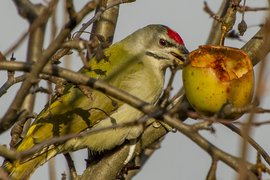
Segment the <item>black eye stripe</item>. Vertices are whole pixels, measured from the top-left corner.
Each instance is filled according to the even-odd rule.
[[[158,56],[158,55],[148,51],[146,53],[147,56],[155,57],[153,58],[160,60],[160,59],[171,60],[167,57]]]

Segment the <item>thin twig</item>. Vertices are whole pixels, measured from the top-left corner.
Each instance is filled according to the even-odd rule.
[[[254,140],[249,136],[246,137],[247,142],[254,147],[254,150],[255,148],[270,166],[270,158],[267,152]],[[228,124],[220,123],[222,124],[233,131],[234,132],[243,138],[243,133],[244,135],[243,131],[242,131],[238,128],[232,124]]]
[[[89,70],[91,70],[91,67],[89,63],[88,65],[87,59],[85,57],[85,53],[81,51],[78,51],[80,57],[83,63],[85,68]]]
[[[27,36],[38,28],[38,27],[46,22],[52,10],[52,8],[56,2],[56,0],[52,0],[47,8],[44,8],[43,12],[41,14],[35,22],[30,26],[29,30],[22,35],[17,42],[4,53],[4,56],[6,56],[13,52],[23,41]]]
[[[42,87],[35,86],[37,87],[35,87],[29,91],[29,93],[34,94],[38,92],[49,94],[50,94],[54,93],[50,90]]]
[[[219,44],[221,35],[221,25],[218,21],[214,20],[213,23],[211,30],[209,34],[208,39],[206,43],[206,45],[215,45]],[[231,0],[223,0],[223,2],[217,14],[215,15],[218,17],[223,18],[225,15],[229,6]],[[212,15],[213,17],[213,12]]]
[[[239,7],[237,7],[237,11],[241,13],[249,11],[262,11],[269,10],[269,8],[267,7],[260,7],[254,8],[246,6],[242,5],[244,6],[239,5]]]
[[[69,48],[64,48],[59,51],[54,55],[52,57],[50,60],[51,65],[52,64],[56,64],[56,65],[60,63],[59,59],[65,56],[66,55],[70,55],[74,52],[71,52]]]
[[[0,97],[2,97],[7,91],[11,86],[17,83],[24,81],[28,75],[27,74],[23,74],[23,75],[13,78],[8,78],[7,82],[0,88]]]
[[[14,149],[16,144],[17,144],[22,137],[22,133],[24,130],[25,123],[30,119],[32,118],[36,118],[37,116],[37,114],[35,113],[27,115],[26,115],[21,118],[13,127],[11,130],[10,134],[11,136],[11,140],[9,144],[11,149]]]
[[[189,117],[191,117],[197,119],[201,119],[213,122],[218,122],[222,124],[228,128],[230,129],[241,137],[244,138],[243,135],[243,131],[242,131],[231,123],[232,122],[228,122],[228,120],[222,119],[218,119],[210,117],[211,118],[205,117],[204,117],[200,115],[196,112],[188,112]],[[266,151],[254,140],[249,136],[247,136],[246,139],[249,143],[251,145],[258,151],[269,165],[270,165],[270,157]]]
[[[173,90],[172,85],[173,81],[175,77],[175,75],[177,71],[171,67],[170,66],[171,74],[171,75],[167,86],[165,90],[164,88],[163,95],[162,93],[161,97],[157,103],[157,105],[161,106],[162,107],[168,106],[167,105],[170,94],[171,91]]]
[[[91,89],[90,87],[84,85],[78,84],[77,86],[80,91],[85,95],[86,95],[89,100],[93,100]]]
[[[70,174],[72,180],[75,180],[77,176],[77,174],[75,166],[71,156],[70,153],[65,153],[64,156],[67,162],[69,168]]]
[[[136,0],[120,0],[116,1],[110,4],[104,9],[105,8],[100,8],[98,12],[96,13],[94,17],[87,22],[83,24],[83,25],[78,32],[75,37],[75,39],[77,39],[81,36],[82,32],[84,32],[85,29],[93,23],[98,20],[98,19],[101,15],[102,13],[111,8],[117,5],[124,3],[134,2]]]
[[[193,141],[209,154],[210,156],[222,161],[232,168],[237,172],[240,166],[238,162],[239,162],[239,158],[236,157],[226,153],[215,146],[209,142],[200,135],[197,130],[192,128],[192,125],[187,125],[183,123],[177,119],[172,117],[165,113],[164,118],[164,122],[173,127],[185,135]],[[257,180],[255,173],[251,171],[252,164],[246,163],[246,168],[249,169],[248,174],[249,175],[247,179],[251,180]]]

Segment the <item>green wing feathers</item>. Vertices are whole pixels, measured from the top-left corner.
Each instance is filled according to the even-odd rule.
[[[29,130],[27,135],[21,144],[16,150],[19,151],[30,149],[35,144],[51,138],[54,136],[76,133],[80,132],[90,127],[100,119],[106,116],[112,112],[114,108],[112,101],[109,97],[102,93],[93,89],[92,90],[92,100],[88,99],[80,90],[71,85],[65,88],[64,93],[61,97],[64,102],[60,103],[55,96],[50,107],[47,106],[40,114]],[[83,68],[78,72],[80,72],[94,78],[102,80],[121,89],[127,90],[127,86],[125,84],[121,84],[128,75],[134,73],[133,71],[137,70],[142,66],[134,59],[128,58],[128,56],[134,56],[128,53],[115,43],[110,50],[105,51],[105,55],[109,58],[108,61],[102,60],[98,62],[94,59],[90,60],[91,71]],[[119,108],[123,103],[115,99],[114,100],[118,103]],[[131,67],[137,63],[138,68]],[[117,57],[114,52],[118,52]]]
[[[63,101],[62,103],[57,100],[57,97],[54,97],[50,107],[46,106],[30,128],[26,136],[16,150],[21,151],[28,150],[36,144],[44,141],[56,136],[60,136],[68,134],[78,133],[88,128],[100,128],[109,126],[115,123],[120,123],[132,121],[143,115],[140,111],[114,98],[110,97],[99,91],[92,89],[92,99],[87,98],[80,90],[72,85],[65,87],[64,93],[61,97]],[[130,93],[138,97],[137,91],[138,85],[142,84],[143,76],[143,64],[139,61],[140,57],[134,55],[129,53],[116,43],[107,50],[104,51],[109,60],[100,60],[99,62],[94,59],[90,60],[91,72],[83,67],[79,72],[108,83],[111,85]],[[102,151],[105,149],[110,149],[118,145],[122,144],[125,139],[138,137],[142,131],[142,128],[122,127],[123,128],[112,129],[84,137],[70,140],[65,143],[54,148],[43,151],[32,159],[31,157],[28,161],[18,161],[14,162],[11,174],[11,179],[23,179],[29,177],[29,174],[33,173],[35,169],[57,154],[63,152],[88,147],[97,151]],[[116,111],[111,99],[117,102],[118,108]],[[146,93],[145,97],[151,96]],[[138,79],[141,79],[140,83]]]

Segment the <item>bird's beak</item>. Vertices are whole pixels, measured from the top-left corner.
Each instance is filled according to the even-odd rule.
[[[179,63],[181,64],[186,61],[187,55],[188,57],[189,52],[185,47],[185,46],[180,45],[182,46],[178,47],[176,51],[171,51],[170,54],[180,61]]]
[[[178,54],[174,52],[170,52],[171,56],[172,55],[182,62],[182,63],[185,62],[186,58],[188,54]]]

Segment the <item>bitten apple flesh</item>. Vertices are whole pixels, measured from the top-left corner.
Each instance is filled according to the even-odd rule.
[[[188,99],[190,103],[197,112],[207,116],[211,116],[218,112],[224,104],[228,101],[233,103],[233,107],[240,107],[250,103],[253,95],[254,85],[254,73],[252,64],[247,54],[242,51],[242,50],[234,48],[221,46],[198,46],[200,48],[190,53],[188,57],[191,61],[191,63],[183,69],[182,73],[184,88]],[[227,119],[236,119],[238,118],[243,114],[233,114]]]

